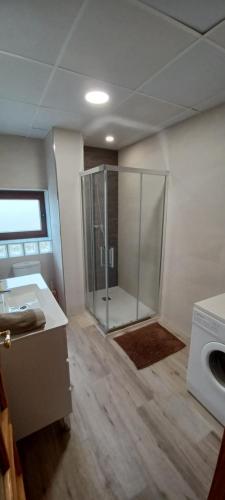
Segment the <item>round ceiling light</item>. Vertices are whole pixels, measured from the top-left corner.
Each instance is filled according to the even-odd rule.
[[[112,141],[113,143],[115,139],[114,138],[112,135],[107,135],[105,138],[106,142],[112,143]]]
[[[86,101],[92,104],[99,105],[107,103],[109,100],[109,96],[106,92],[98,90],[93,90],[95,91],[89,91],[85,96]]]

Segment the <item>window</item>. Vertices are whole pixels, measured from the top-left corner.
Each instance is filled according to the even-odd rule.
[[[18,191],[0,190],[0,241],[8,240],[45,237],[48,237],[47,228],[45,202],[45,196],[43,191]]]

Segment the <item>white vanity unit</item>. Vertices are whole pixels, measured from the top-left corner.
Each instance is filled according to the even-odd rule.
[[[72,410],[66,332],[67,319],[40,274],[35,274],[8,279],[5,283],[7,288],[12,291],[0,295],[0,310],[7,312],[18,310],[22,307],[39,307],[44,312],[46,319],[46,325],[41,329],[28,333],[13,336],[11,347],[6,350],[2,339],[0,345],[0,366],[8,399],[9,409],[17,440],[26,436],[56,421],[68,416]]]

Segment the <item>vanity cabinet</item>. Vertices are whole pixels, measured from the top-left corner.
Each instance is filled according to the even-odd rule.
[[[0,345],[0,364],[8,400],[8,403],[16,440],[20,439],[56,421],[67,417],[72,410],[66,332],[66,326],[67,320],[42,278],[36,283],[38,287],[37,296],[40,306],[46,315],[46,324],[43,330],[13,337],[11,347],[7,350],[2,342]],[[8,280],[9,287],[13,285],[12,280],[18,280],[18,278],[13,278]],[[33,275],[33,282],[40,275]],[[42,289],[38,288],[42,284]]]
[[[1,344],[0,353],[0,362],[6,389],[12,422],[13,422],[15,438],[19,439],[40,429],[55,421],[65,417],[71,412],[71,400],[69,374],[67,358],[67,353],[66,332],[65,328],[59,328],[54,330],[24,337],[13,342],[10,349],[6,349]]]

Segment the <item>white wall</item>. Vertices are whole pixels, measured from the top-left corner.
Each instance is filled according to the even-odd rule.
[[[79,173],[83,168],[83,140],[81,134],[71,131],[57,128],[53,130],[54,142],[56,169],[60,215],[62,251],[64,275],[66,306],[66,311],[69,316],[84,308],[84,290],[83,267],[82,234],[81,190]]]
[[[41,260],[42,274],[48,283],[56,287],[60,303],[69,316],[84,308],[83,267],[82,236],[81,194],[79,173],[83,168],[83,143],[82,136],[78,133],[62,129],[54,129],[47,137],[45,141],[37,139],[29,139],[22,137],[4,135],[0,136],[0,188],[17,189],[48,189],[49,193],[51,228],[53,244],[53,254],[39,255],[31,258],[26,257],[14,259],[8,259],[0,261],[0,277],[6,277],[11,274],[12,263],[23,260]],[[55,154],[53,150],[53,142],[55,147]]]
[[[206,112],[202,113],[155,136],[130,147],[123,149],[119,154],[119,165],[147,168],[170,170],[168,201],[165,260],[162,305],[162,321],[173,329],[186,335],[190,336],[191,326],[192,310],[194,302],[225,291],[225,142],[224,138],[225,122],[225,105]]]
[[[47,189],[47,182],[45,161],[44,148],[44,144],[42,140],[9,135],[0,135],[0,188],[11,189]],[[11,274],[12,263],[27,260],[40,260],[42,269],[43,276],[49,285],[54,282],[54,278],[52,264],[52,254],[43,254],[35,256],[4,259],[0,260],[0,277],[5,278]]]
[[[44,142],[45,150],[45,156],[47,176],[49,200],[49,207],[51,223],[52,251],[53,250],[52,258],[53,262],[54,280],[54,285],[56,289],[59,302],[64,311],[66,311],[65,294],[64,283],[63,266],[62,257],[61,238],[60,221],[58,197],[57,178],[55,159],[53,148],[53,134],[51,130],[46,138]]]
[[[43,141],[38,139],[32,139],[10,135],[0,135],[0,188],[13,189],[43,189],[47,188],[47,182],[45,165]]]

